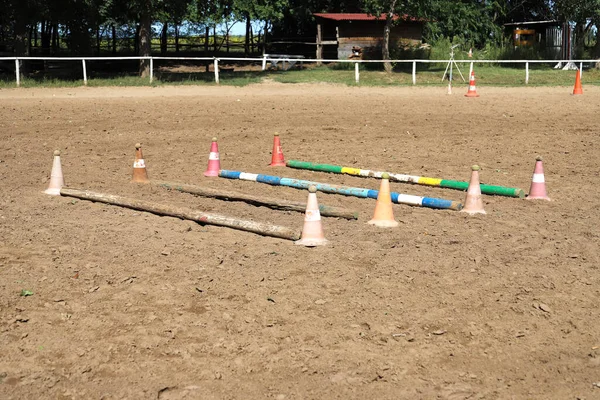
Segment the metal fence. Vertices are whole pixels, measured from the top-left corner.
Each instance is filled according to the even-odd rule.
[[[154,80],[154,60],[172,60],[187,61],[212,62],[214,67],[214,82],[219,85],[219,62],[261,62],[263,72],[268,63],[275,64],[279,62],[291,64],[302,63],[315,63],[319,65],[325,63],[349,63],[354,65],[356,83],[360,83],[360,64],[377,63],[412,64],[412,84],[417,85],[417,64],[449,64],[450,62],[470,64],[470,72],[475,64],[525,64],[525,84],[529,84],[530,64],[546,64],[563,63],[571,66],[582,73],[584,63],[598,63],[598,60],[479,60],[472,59],[462,60],[431,60],[427,59],[399,60],[350,60],[328,59],[309,59],[288,55],[267,55],[257,58],[219,57],[142,57],[138,56],[124,57],[0,57],[0,61],[15,61],[15,77],[16,87],[20,86],[21,79],[20,66],[20,61],[34,60],[43,61],[77,61],[81,63],[83,82],[87,86],[88,78],[86,62],[91,61],[141,60],[149,60],[149,83]]]

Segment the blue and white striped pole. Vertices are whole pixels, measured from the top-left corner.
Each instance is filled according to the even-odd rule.
[[[220,170],[219,176],[224,178],[251,181],[269,184],[275,186],[286,186],[306,190],[309,186],[314,185],[318,191],[326,193],[357,197],[377,199],[378,194],[378,190],[350,187],[289,178],[260,174],[256,174],[237,171]],[[460,211],[463,205],[459,202],[436,198],[431,198],[391,192],[391,198],[394,203],[438,209],[448,209]]]

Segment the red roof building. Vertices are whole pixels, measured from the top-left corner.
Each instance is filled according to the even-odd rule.
[[[349,59],[353,54],[353,48],[362,48],[362,54],[367,54],[373,58],[380,59],[386,15],[377,16],[361,13],[314,13],[317,23],[317,58],[328,58]],[[399,47],[407,47],[421,44],[423,27],[425,20],[405,15],[394,15],[393,19],[394,23],[390,33],[390,48]]]
[[[338,21],[369,21],[386,20],[386,14],[382,13],[380,16],[375,16],[363,13],[314,13],[313,16]],[[401,20],[406,21],[420,21],[419,19],[405,15],[401,15],[395,14],[392,19],[395,21]]]

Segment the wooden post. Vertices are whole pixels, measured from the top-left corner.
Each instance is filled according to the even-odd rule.
[[[268,21],[265,21],[264,33],[263,38],[263,49],[262,53],[265,54],[267,50],[267,43],[268,25]]]
[[[251,21],[249,13],[247,13],[246,16],[246,27],[245,38],[244,47],[245,57],[248,57],[250,53],[250,39]]]
[[[216,25],[214,25],[213,30],[213,42],[214,40],[213,47],[213,55],[216,54],[217,48],[217,36]]]
[[[140,200],[133,199],[109,194],[99,193],[83,190],[72,189],[63,187],[61,190],[61,196],[71,197],[123,207],[136,210],[144,211],[159,215],[175,217],[181,219],[192,220],[204,225],[212,225],[230,228],[255,233],[260,235],[280,238],[290,240],[297,240],[301,237],[300,232],[286,227],[239,219],[227,216],[217,214],[207,213],[187,208],[178,207]]]
[[[101,47],[102,34],[101,33],[100,27],[101,26],[97,25],[96,30],[96,55],[98,56],[100,55]],[[37,23],[36,25],[36,33],[37,31]]]
[[[115,54],[117,53],[117,47],[116,42],[117,44],[116,28],[114,24],[112,24],[112,53]]]
[[[254,196],[248,194],[231,191],[219,190],[192,185],[162,181],[152,181],[152,183],[166,189],[189,193],[203,197],[214,198],[229,201],[239,201],[248,203],[255,206],[263,206],[277,210],[288,211],[305,212],[306,208],[306,203],[283,200],[264,197]],[[328,206],[319,204],[320,215],[328,217],[335,217],[347,219],[358,219],[358,212],[339,207]]]
[[[161,34],[160,39],[160,52],[161,56],[165,56],[167,55],[168,45],[167,40],[168,42],[167,32],[168,34],[168,23],[163,21],[162,24]]]
[[[317,23],[317,28],[316,47],[317,45],[316,54],[316,59],[321,60],[323,55],[323,50],[321,42],[322,42],[322,28],[321,23]],[[322,61],[317,61],[317,66],[318,66],[322,65]]]
[[[203,57],[208,57],[209,45],[210,32],[210,28],[207,26],[205,29],[205,34],[204,53]],[[209,70],[209,64],[207,61],[206,66],[206,71],[208,74]]]
[[[209,44],[210,32],[210,28],[207,26],[205,29],[205,36],[204,41],[205,39],[204,46],[204,57],[206,57],[208,56]]]

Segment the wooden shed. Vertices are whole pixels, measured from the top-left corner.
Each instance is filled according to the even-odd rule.
[[[545,58],[566,59],[571,59],[572,53],[572,48],[573,30],[568,23],[561,23],[556,20],[550,20],[546,21],[513,22],[504,24],[508,33],[510,33],[515,49],[521,47],[537,47],[546,52]]]
[[[361,47],[364,53],[380,54],[383,41],[383,34],[387,16],[383,13],[380,17],[359,13],[315,13],[317,24],[317,58],[328,58],[347,59],[351,57],[353,47]],[[394,23],[390,32],[390,48],[397,46],[402,47],[421,44],[424,20],[404,15],[393,15]]]

